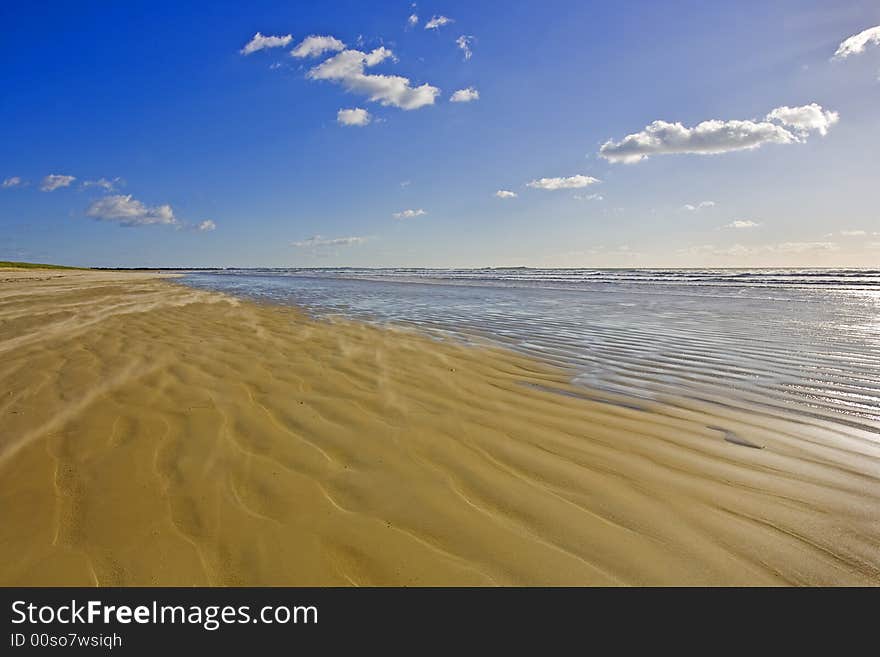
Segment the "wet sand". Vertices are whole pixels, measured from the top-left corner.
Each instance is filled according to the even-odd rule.
[[[572,386],[569,371],[500,349],[437,341],[413,331],[385,329],[354,322],[312,320],[294,308],[259,305],[184,287],[165,276],[142,273],[0,270],[0,585],[876,585],[880,584],[880,442],[875,434],[814,419],[750,413],[712,402],[652,403]]]

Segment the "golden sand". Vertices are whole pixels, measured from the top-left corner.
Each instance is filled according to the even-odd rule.
[[[0,585],[357,585],[880,584],[880,446],[875,435],[811,421],[773,417],[708,403],[679,404],[629,401],[569,385],[570,373],[504,350],[441,342],[414,332],[310,319],[294,309],[258,305],[188,288],[150,274],[3,270],[0,286]]]

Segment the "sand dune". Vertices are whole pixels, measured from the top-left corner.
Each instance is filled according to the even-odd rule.
[[[28,271],[0,274],[0,585],[379,585],[880,584],[880,445],[875,434],[792,417],[745,412],[710,402],[647,403],[571,386],[568,371],[499,349],[441,342],[411,331],[384,329],[357,323],[316,321],[291,308],[258,305],[184,287],[151,274]]]

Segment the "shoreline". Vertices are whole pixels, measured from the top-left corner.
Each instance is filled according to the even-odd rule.
[[[0,280],[0,505],[9,512],[0,532],[0,585],[776,585],[880,585],[880,444],[825,427],[694,403],[684,407],[646,399],[627,406],[621,396],[572,385],[565,370],[503,348],[433,340],[424,334],[345,320],[319,321],[292,307],[259,304],[170,283],[173,274],[72,270],[4,270]]]

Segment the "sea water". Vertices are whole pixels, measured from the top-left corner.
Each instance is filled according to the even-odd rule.
[[[709,399],[746,407],[768,409],[865,429],[880,436],[880,270],[850,269],[632,270],[492,268],[480,269],[234,269],[188,272],[183,283],[263,301],[297,305],[318,316],[338,315],[371,322],[411,326],[456,339],[494,342],[569,368],[576,383],[637,397]]]

